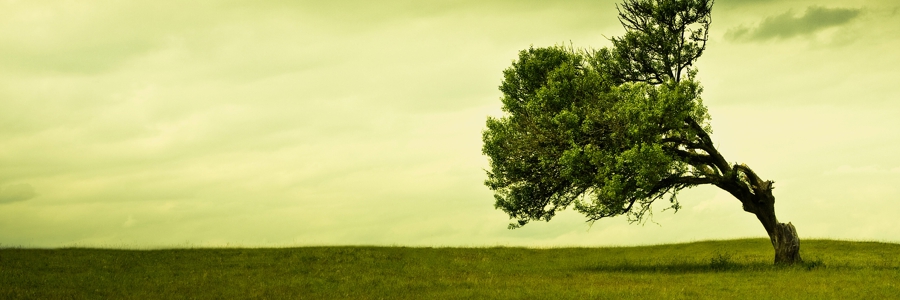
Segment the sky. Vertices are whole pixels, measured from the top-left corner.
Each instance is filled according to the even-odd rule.
[[[616,18],[615,1],[146,1],[31,1],[1,0],[0,5],[0,247],[278,247],[324,245],[368,245],[446,247],[516,246],[541,247],[639,245],[765,236],[765,231],[753,215],[742,211],[739,201],[710,185],[681,192],[682,211],[671,213],[661,201],[648,223],[634,226],[621,217],[586,223],[584,217],[569,209],[548,222],[533,222],[520,229],[508,230],[509,216],[493,207],[493,193],[483,185],[488,159],[480,153],[486,116],[502,116],[499,87],[503,72],[523,49],[564,44],[580,48],[609,47],[608,38],[624,33]],[[830,1],[718,0],[714,7],[709,44],[697,65],[717,147],[728,161],[749,164],[762,178],[774,181],[778,220],[795,224],[800,237],[900,242],[900,117],[900,54],[900,3],[892,0]]]

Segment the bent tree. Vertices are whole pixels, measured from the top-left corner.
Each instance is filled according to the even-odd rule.
[[[533,220],[549,221],[557,212],[572,206],[591,221],[625,214],[630,222],[640,222],[648,216],[653,202],[665,198],[676,212],[681,206],[675,195],[681,190],[700,185],[713,185],[728,192],[740,201],[744,210],[755,215],[764,227],[775,250],[775,263],[800,263],[798,236],[792,223],[779,223],[774,210],[773,181],[761,179],[748,165],[730,163],[716,148],[710,136],[709,116],[701,98],[702,87],[696,80],[697,71],[693,64],[705,50],[713,0],[626,0],[618,9],[620,22],[626,30],[624,36],[611,38],[612,46],[596,50],[581,50],[563,46],[526,49],[504,72],[501,86],[503,118],[488,117],[483,137],[483,151],[490,163],[485,184],[495,192],[495,207],[505,211],[514,221],[509,228],[520,227]]]

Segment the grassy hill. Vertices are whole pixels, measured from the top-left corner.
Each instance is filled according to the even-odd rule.
[[[687,298],[763,298],[767,299],[820,298],[900,298],[900,244],[819,240],[802,240],[803,265],[788,267],[772,266],[773,250],[764,238],[635,247],[534,249],[521,248],[308,247],[269,249],[203,249],[125,250],[71,248],[65,249],[0,249],[0,299],[30,298],[39,299],[75,298],[158,299],[202,298],[223,299],[246,298],[343,299],[482,299]]]

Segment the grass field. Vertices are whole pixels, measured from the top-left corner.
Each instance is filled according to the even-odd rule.
[[[540,299],[645,298],[649,299],[712,298],[812,299],[829,298],[871,299],[900,298],[900,244],[814,240],[801,241],[804,264],[791,267],[772,266],[773,251],[767,239],[749,239],[638,247],[533,249],[522,248],[309,247],[269,249],[214,249],[122,250],[70,248],[64,249],[0,249],[0,299],[67,299],[96,298],[105,299],[152,298],[163,299],[202,298],[224,299],[247,298],[344,299]]]

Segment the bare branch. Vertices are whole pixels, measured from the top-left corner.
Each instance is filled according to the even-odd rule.
[[[740,171],[745,174],[751,179],[753,183],[760,183],[761,179],[756,175],[754,171],[744,164],[735,164],[733,167],[735,170]]]
[[[714,160],[716,167],[718,167],[722,174],[725,174],[731,172],[732,168],[714,146],[712,141],[710,137],[706,131],[693,118],[689,118],[685,121],[695,130],[703,145],[702,149],[706,151]]]

